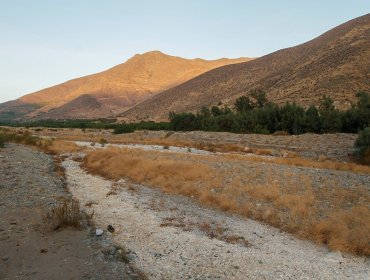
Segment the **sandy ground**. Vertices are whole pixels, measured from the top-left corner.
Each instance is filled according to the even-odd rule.
[[[67,181],[72,194],[84,204],[90,202],[91,206],[87,211],[94,211],[97,225],[104,229],[109,224],[113,225],[117,231],[111,236],[116,244],[124,244],[131,252],[130,257],[137,267],[148,275],[150,279],[367,279],[370,272],[370,264],[368,259],[350,256],[335,252],[330,252],[324,247],[317,246],[307,241],[303,241],[276,229],[255,221],[204,208],[185,197],[168,195],[164,194],[158,190],[121,181],[117,183],[85,173],[75,161],[67,159],[62,163],[66,169]],[[232,244],[218,237],[207,234],[207,226],[222,228],[223,237],[233,236],[245,241]],[[117,192],[109,194],[114,184],[121,185]]]

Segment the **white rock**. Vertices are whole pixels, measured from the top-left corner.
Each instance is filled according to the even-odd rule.
[[[104,233],[102,229],[96,229],[95,235],[98,236],[102,236],[103,234]]]
[[[121,179],[119,180],[115,183],[121,184],[125,184],[126,182],[126,180],[125,179]]]

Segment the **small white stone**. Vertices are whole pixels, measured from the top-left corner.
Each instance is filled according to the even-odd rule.
[[[101,229],[96,229],[95,235],[98,236],[104,235],[103,234],[103,230]]]

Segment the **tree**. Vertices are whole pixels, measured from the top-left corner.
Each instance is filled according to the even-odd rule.
[[[356,108],[358,112],[359,124],[361,129],[370,126],[370,94],[364,92],[360,92],[357,94],[358,100]]]
[[[249,97],[245,96],[240,96],[242,97],[237,98],[235,102],[235,110],[239,113],[246,113],[252,110],[253,109],[253,105]]]
[[[182,113],[176,114],[172,113],[171,115],[170,113],[170,121],[172,129],[176,131],[189,131],[198,129],[199,127],[197,123],[197,117],[192,113]]]
[[[358,137],[356,141],[354,146],[355,148],[355,155],[361,163],[365,164],[370,165],[370,127],[368,127],[361,131],[359,132]]]
[[[311,105],[306,111],[303,123],[304,123],[304,128],[305,132],[318,133],[320,132],[321,128],[321,120],[319,114],[319,112],[315,106]]]
[[[216,106],[212,106],[211,111],[213,117],[216,117],[223,114],[222,110],[218,107]]]
[[[322,132],[337,132],[341,130],[341,120],[339,111],[335,109],[334,103],[332,99],[328,96],[324,96],[320,103],[319,110],[320,115],[321,119],[321,126]]]
[[[289,132],[291,134],[299,134],[303,133],[303,127],[304,113],[305,113],[303,108],[295,104],[286,103],[285,105],[281,107],[280,111],[281,117],[281,122],[280,124],[281,130]]]
[[[268,102],[266,95],[266,92],[261,89],[255,89],[251,91],[250,95],[255,99],[255,103],[254,107],[261,108],[265,106]]]

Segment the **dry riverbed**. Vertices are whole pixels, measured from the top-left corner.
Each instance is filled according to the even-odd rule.
[[[367,279],[370,272],[370,259],[329,250],[325,245],[319,246],[310,241],[300,239],[282,230],[252,219],[240,212],[242,216],[221,211],[213,204],[200,204],[197,195],[190,192],[183,196],[174,189],[169,191],[159,184],[198,190],[203,187],[213,200],[220,194],[230,198],[245,188],[245,192],[229,205],[247,206],[249,213],[264,214],[257,219],[264,220],[269,211],[281,210],[280,218],[289,224],[290,217],[279,204],[299,200],[310,211],[316,211],[320,219],[330,211],[351,209],[358,204],[366,205],[369,197],[369,173],[279,164],[274,161],[274,156],[251,154],[215,153],[201,148],[157,144],[139,140],[148,136],[154,139],[162,139],[183,137],[197,141],[204,138],[217,142],[213,137],[220,137],[227,142],[240,141],[239,137],[231,134],[204,134],[200,133],[156,135],[163,132],[141,132],[127,137],[140,137],[136,145],[128,141],[110,141],[109,134],[105,135],[110,144],[104,146],[96,143],[103,136],[97,134],[95,138],[71,136],[71,140],[82,140],[87,142],[55,142],[66,177],[58,176],[54,159],[48,155],[20,145],[8,144],[6,148],[0,150],[0,252],[0,279],[144,279],[255,279]],[[66,197],[78,199],[87,214],[94,213],[93,220],[95,226],[82,231],[66,228],[56,231],[45,231],[43,218],[48,211]],[[104,165],[105,152],[116,155],[116,176],[106,176],[105,172],[115,171],[107,167],[111,160],[103,166],[96,165],[96,169],[88,168],[86,161],[93,152],[99,162],[101,154]],[[268,193],[256,193],[256,195],[270,196],[269,192],[287,192],[284,197],[290,200],[269,201],[250,197],[248,186],[268,187]],[[185,180],[186,174],[181,168],[198,169],[205,184]],[[288,137],[282,136],[273,141],[276,149],[290,149]],[[156,189],[145,181],[156,164],[160,170],[150,181],[159,183]],[[317,157],[321,151],[310,152],[308,146],[298,153],[307,153],[309,158]],[[95,227],[104,230],[103,236],[95,237]],[[137,169],[129,169],[130,159],[139,164]],[[336,158],[340,158],[340,150],[328,149]],[[344,142],[348,152],[352,140],[350,136]],[[316,197],[313,205],[306,204],[311,195]],[[179,169],[173,177],[167,177],[174,169]],[[271,137],[260,141],[270,143]],[[364,232],[362,240],[366,240],[368,233]],[[300,140],[311,138],[308,134]],[[107,230],[110,224],[115,230]],[[169,168],[168,173],[162,168]],[[156,176],[166,179],[161,181]],[[184,179],[184,185],[179,184]],[[280,225],[285,230],[290,230]]]
[[[73,196],[79,199],[83,205],[88,205],[87,211],[94,211],[96,224],[105,229],[109,223],[117,229],[112,237],[116,244],[126,246],[130,252],[129,258],[151,279],[367,279],[370,272],[370,265],[368,259],[330,251],[324,247],[317,246],[310,242],[301,240],[267,225],[248,219],[201,207],[190,198],[166,194],[159,190],[121,180],[117,182],[111,181],[86,173],[77,162],[69,158],[62,163],[65,168],[69,187]]]

